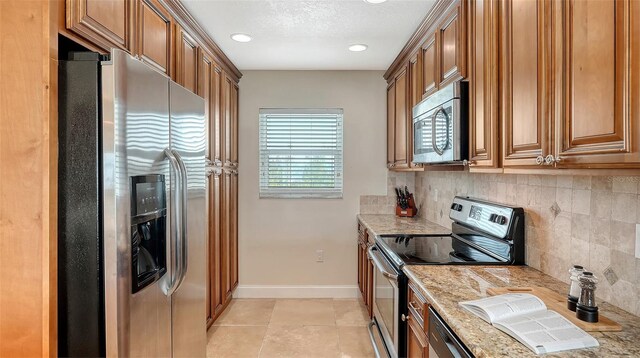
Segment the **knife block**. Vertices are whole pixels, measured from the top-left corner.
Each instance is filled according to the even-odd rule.
[[[401,217],[413,217],[417,215],[417,209],[413,195],[414,194],[410,194],[408,202],[409,207],[407,209],[403,209],[399,206],[401,205],[396,205],[396,216]]]

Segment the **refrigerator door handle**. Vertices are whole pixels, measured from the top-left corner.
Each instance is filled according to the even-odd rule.
[[[179,163],[171,149],[167,148],[164,152],[169,161],[172,170],[175,176],[175,185],[172,185],[173,194],[170,205],[171,211],[171,221],[170,246],[170,257],[174,264],[171,267],[170,283],[166,293],[168,297],[178,288],[180,279],[182,276],[182,257],[180,254],[180,244],[182,231],[177,228],[183,227],[181,212],[182,200],[182,185],[183,177]]]
[[[180,277],[176,286],[178,290],[186,275],[188,267],[188,241],[187,228],[188,224],[187,215],[188,193],[188,186],[187,169],[181,156],[176,150],[172,150],[172,154],[176,157],[182,177],[181,182],[181,192],[180,199],[181,203],[180,207],[181,225],[180,229],[181,233],[180,238],[180,250],[181,264]]]

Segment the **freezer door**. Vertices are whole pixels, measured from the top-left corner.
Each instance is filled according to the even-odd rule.
[[[113,50],[111,61],[102,65],[102,105],[103,111],[102,134],[103,182],[104,213],[105,311],[106,357],[167,357],[171,355],[171,299],[166,290],[171,272],[157,273],[160,280],[152,282],[133,293],[132,273],[153,265],[149,253],[140,254],[140,262],[133,267],[132,258],[132,241],[138,224],[132,222],[137,213],[154,211],[149,206],[149,197],[158,201],[164,184],[164,199],[168,203],[173,182],[164,150],[169,147],[169,79],[120,50]],[[139,237],[140,247],[153,244],[156,238],[163,235],[157,228],[142,228]],[[146,189],[153,194],[132,199],[133,188]],[[152,180],[156,184],[136,187],[137,182]],[[132,204],[139,201],[140,205],[132,215]],[[167,219],[166,241],[169,241],[169,220]],[[166,213],[166,218],[170,218],[172,213]]]
[[[206,254],[207,250],[206,235],[206,207],[205,186],[206,182],[205,167],[205,129],[204,100],[175,83],[170,82],[170,110],[171,146],[186,169],[186,229],[184,278],[172,296],[172,314],[173,328],[172,337],[174,357],[205,357],[206,353]]]

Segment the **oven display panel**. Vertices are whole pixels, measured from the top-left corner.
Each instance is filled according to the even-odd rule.
[[[476,220],[481,220],[482,216],[482,207],[480,207],[472,205],[470,209],[469,217]]]

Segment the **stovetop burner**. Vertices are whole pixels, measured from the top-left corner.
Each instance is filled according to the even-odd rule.
[[[495,263],[499,264],[503,261],[499,258],[489,255],[474,245],[458,238],[452,235],[434,236],[416,236],[392,235],[390,236],[379,236],[376,240],[388,257],[390,257],[396,267],[400,268],[404,265],[450,264]]]
[[[405,265],[452,264],[524,264],[524,211],[520,208],[515,208],[463,197],[456,197],[451,207],[450,217],[454,220],[450,234],[444,232],[440,235],[383,235],[376,237],[376,243],[397,269]]]

